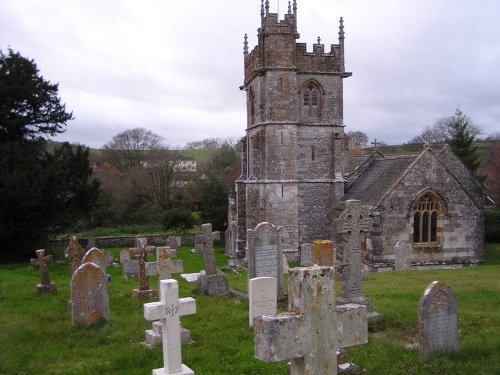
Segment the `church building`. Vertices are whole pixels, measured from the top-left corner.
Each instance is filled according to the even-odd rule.
[[[258,31],[258,45],[249,51],[246,34],[244,44],[244,84],[240,88],[245,91],[247,100],[247,129],[242,144],[242,174],[236,182],[236,200],[229,218],[234,258],[244,259],[247,230],[264,221],[283,227],[283,251],[289,260],[300,260],[300,245],[320,239],[331,239],[342,249],[335,232],[334,221],[348,198],[360,200],[363,208],[374,220],[374,231],[367,235],[364,251],[365,260],[373,268],[390,267],[394,260],[394,245],[401,240],[413,243],[413,260],[417,263],[432,260],[438,263],[475,263],[482,258],[484,188],[458,159],[448,147],[436,152],[427,147],[421,154],[392,157],[375,152],[353,170],[349,171],[348,139],[343,121],[343,82],[353,74],[345,71],[344,62],[344,30],[342,17],[338,28],[338,44],[333,44],[326,50],[319,37],[311,52],[307,51],[306,44],[297,42],[299,35],[297,27],[297,2],[289,3],[287,12],[281,20],[277,14],[269,12],[269,0],[261,3],[261,25]]]

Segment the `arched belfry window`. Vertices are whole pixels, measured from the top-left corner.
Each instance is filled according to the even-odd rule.
[[[438,201],[434,195],[427,193],[420,198],[415,204],[413,210],[413,244],[423,244],[438,243],[438,226],[441,207]]]
[[[308,81],[302,88],[300,92],[302,98],[301,102],[302,106],[302,116],[304,119],[312,117],[315,118],[319,118],[321,111],[321,90],[318,84],[314,81]]]

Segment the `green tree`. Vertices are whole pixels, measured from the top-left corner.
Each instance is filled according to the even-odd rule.
[[[88,158],[89,150],[81,146],[73,147],[65,143],[48,152],[45,138],[59,134],[65,130],[66,122],[72,119],[72,113],[67,113],[58,96],[58,85],[44,80],[34,62],[9,49],[8,55],[0,51],[0,258],[17,258],[33,254],[34,250],[45,246],[49,236],[67,230],[78,228],[90,220],[92,208],[100,192],[99,183],[90,179],[92,171]]]
[[[58,95],[58,84],[53,84],[46,80],[40,75],[37,66],[34,61],[21,56],[18,52],[9,49],[6,55],[0,49],[0,143],[42,139],[47,136],[52,136],[65,131],[66,123],[73,118],[71,112],[66,112],[65,104],[62,104]]]

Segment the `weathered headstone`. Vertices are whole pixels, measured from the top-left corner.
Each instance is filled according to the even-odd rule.
[[[348,200],[346,203],[346,209],[339,215],[339,219],[335,219],[337,226],[337,233],[341,234],[347,243],[344,253],[344,262],[348,264],[350,269],[348,278],[342,286],[342,297],[352,300],[356,298],[362,298],[362,263],[361,244],[366,233],[371,231],[373,227],[373,220],[365,215],[361,209],[361,203],[357,200]]]
[[[82,263],[82,259],[85,253],[85,249],[80,245],[76,236],[70,236],[70,243],[64,253],[67,259],[68,258],[70,262],[70,274],[72,275],[76,270]]]
[[[30,266],[33,267],[37,267],[40,265],[39,262],[38,258],[31,258],[30,261]],[[53,257],[52,255],[48,255],[44,257],[46,265],[47,264],[53,263]]]
[[[169,236],[166,241],[166,246],[170,248],[171,250],[171,256],[177,256],[173,254],[176,253],[177,250],[180,245],[181,241],[181,237],[177,236]]]
[[[316,240],[313,244],[313,264],[321,266],[330,266],[328,267],[334,266],[335,262],[336,255],[335,250],[333,246],[333,242],[329,240]]]
[[[247,232],[248,265],[249,265],[248,275],[249,279],[259,277],[275,277],[277,280],[277,294],[280,299],[284,294],[284,284],[282,254],[282,227],[277,227],[270,223],[266,222],[262,222],[256,226],[254,230],[250,229]]]
[[[36,251],[38,261],[40,276],[41,283],[37,285],[37,291],[39,295],[45,293],[50,293],[57,294],[57,289],[56,285],[52,282],[50,280],[46,263],[45,250],[41,249]]]
[[[183,260],[173,260],[171,250],[168,246],[166,247],[157,247],[156,252],[157,259],[156,266],[156,273],[158,276],[158,281],[164,280],[172,278],[172,274],[177,273],[183,272]]]
[[[443,354],[453,352],[457,352],[459,348],[458,325],[458,308],[456,298],[453,292],[449,286],[439,281],[433,281],[426,289],[420,300],[419,307],[419,349],[420,357],[423,361],[433,355]]]
[[[196,313],[196,302],[192,297],[178,299],[178,281],[171,279],[161,281],[160,294],[160,302],[148,303],[144,305],[144,315],[145,319],[150,321],[157,320],[162,320],[162,325],[163,347],[164,367],[153,370],[152,375],[158,375],[174,374],[177,375],[194,375],[193,371],[182,363],[181,350],[180,316],[188,315]]]
[[[313,244],[309,243],[303,243],[301,247],[301,260],[300,262],[301,266],[310,266],[314,265],[313,258]]]
[[[147,239],[143,237],[136,237],[136,247],[129,249],[130,257],[138,257],[138,267],[139,288],[133,290],[132,297],[135,298],[145,298],[152,295],[154,295],[157,293],[150,287],[149,280],[146,265],[147,261],[147,257],[156,253],[156,248],[153,246],[147,246]]]
[[[253,327],[253,320],[255,316],[274,315],[277,311],[277,279],[273,277],[259,277],[257,278],[253,278],[249,280],[248,290],[249,304],[249,325]]]
[[[289,312],[270,316],[258,316],[254,318],[254,335],[255,349],[254,354],[256,358],[265,362],[273,362],[291,359],[289,374],[294,375],[317,374],[337,374],[337,349],[367,343],[368,339],[368,333],[366,315],[366,306],[351,304],[335,307],[335,269],[331,267],[324,267],[314,266],[305,268],[294,268],[289,270]]]
[[[211,224],[203,224],[202,227],[203,234],[201,240],[204,246],[205,274],[199,277],[196,282],[196,291],[212,296],[223,296],[231,294],[227,280],[224,274],[218,274],[216,265],[214,248],[213,243],[214,234],[213,233]]]
[[[395,270],[407,270],[411,268],[412,245],[404,241],[398,241],[394,247],[395,265]]]
[[[107,276],[100,267],[93,263],[88,262],[81,265],[75,272],[72,277],[71,284],[71,303],[72,319],[74,324],[85,325],[93,325],[108,321],[110,317],[109,306],[109,296]]]
[[[120,252],[120,263],[123,263],[123,261],[129,261],[131,260],[129,251],[127,250],[123,250],[121,251]]]
[[[95,264],[100,267],[103,272],[106,273],[107,260],[105,254],[99,249],[95,247],[89,250],[88,250],[83,258],[82,264],[83,263],[85,263],[90,262]]]

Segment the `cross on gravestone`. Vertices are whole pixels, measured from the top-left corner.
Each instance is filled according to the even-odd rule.
[[[156,247],[156,255],[157,259],[156,266],[156,274],[158,275],[158,279],[159,285],[161,280],[171,279],[173,273],[179,273],[183,272],[183,260],[172,260],[170,252],[170,247]]]
[[[335,269],[331,267],[323,267],[315,266],[311,267],[289,269],[289,312],[270,316],[258,316],[254,318],[254,356],[258,359],[268,363],[290,359],[289,375],[318,374],[337,375],[337,349],[367,343],[368,339],[368,329],[365,306],[353,304],[335,306]]]
[[[153,370],[152,375],[159,375],[174,374],[177,375],[194,375],[193,371],[182,363],[181,352],[181,339],[180,316],[196,314],[196,301],[190,297],[178,299],[178,281],[171,279],[161,281],[160,290],[160,302],[156,302],[144,304],[144,318],[149,321],[158,320],[162,320],[163,351],[164,367]]]
[[[70,243],[65,252],[65,257],[69,259],[70,263],[70,274],[72,275],[76,270],[82,263],[82,259],[85,253],[85,249],[80,245],[78,241],[77,236],[70,236]]]
[[[135,298],[141,298],[156,294],[155,291],[150,287],[148,274],[146,269],[147,257],[156,253],[156,248],[153,246],[147,246],[147,238],[141,237],[136,237],[136,248],[129,248],[129,253],[131,257],[138,257],[138,268],[139,288],[133,290],[132,297]]]
[[[376,151],[378,151],[378,147],[380,144],[381,143],[376,141],[378,140],[376,138],[373,143],[372,141],[371,144],[375,145],[374,146],[373,150]]]
[[[36,251],[39,267],[41,284],[37,284],[37,291],[39,295],[43,293],[50,293],[57,294],[57,289],[56,285],[52,282],[50,280],[46,263],[45,250],[41,249]]]
[[[428,285],[420,300],[418,317],[419,321],[419,351],[420,359],[425,360],[434,355],[453,352],[458,352],[459,347],[458,324],[458,308],[456,298],[453,292],[449,286],[439,281],[435,281]]]
[[[337,225],[337,233],[342,234],[343,238],[347,241],[347,246],[344,252],[344,262],[348,264],[349,268],[349,275],[342,287],[342,297],[349,299],[362,297],[362,263],[361,244],[366,232],[370,232],[373,228],[373,219],[367,217],[361,210],[361,202],[358,200],[348,200],[346,203],[346,208],[335,221]]]
[[[204,248],[203,252],[205,264],[205,271],[207,275],[213,275],[217,274],[217,269],[216,265],[214,248],[213,243],[214,237],[215,239],[219,232],[212,232],[212,225],[208,223],[209,224],[202,224],[202,234],[199,238]]]

